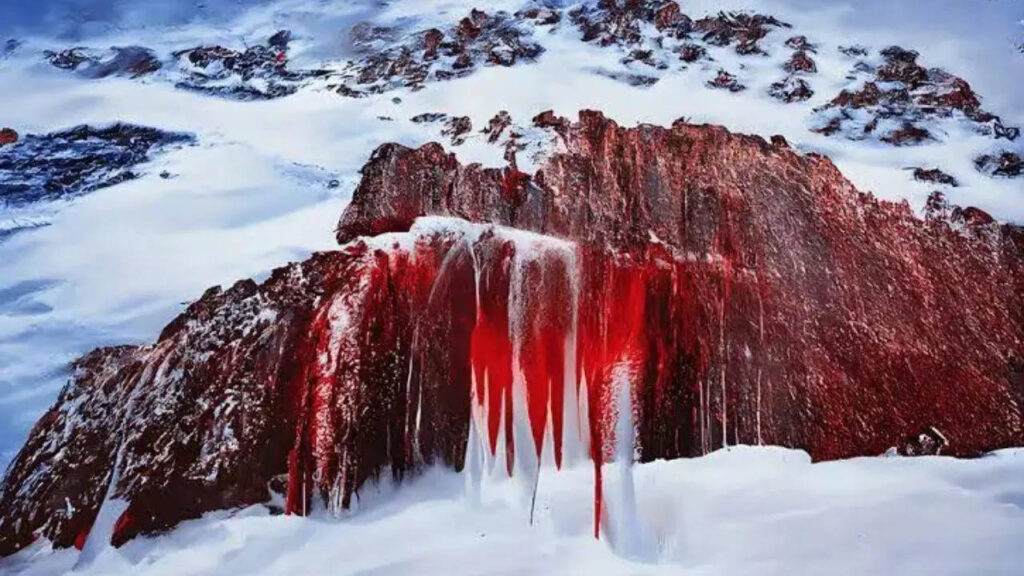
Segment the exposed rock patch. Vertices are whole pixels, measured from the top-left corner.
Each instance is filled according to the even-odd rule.
[[[838,48],[839,52],[851,58],[864,57],[868,55],[868,50],[866,47],[859,45],[853,45],[849,46],[839,46]]]
[[[464,143],[467,135],[472,131],[472,123],[469,117],[464,116],[460,117],[453,117],[448,119],[444,128],[440,134],[449,137],[452,145],[457,146]]]
[[[807,81],[796,76],[790,75],[784,79],[774,83],[769,88],[769,93],[772,97],[787,103],[801,102],[809,99],[814,95],[814,91],[810,86]]]
[[[0,51],[0,62],[12,56],[22,45],[22,42],[16,39],[12,38],[3,43],[3,47]]]
[[[569,19],[579,30],[583,41],[620,50],[625,54],[621,61],[631,71],[625,72],[597,70],[602,74],[636,86],[649,86],[661,79],[653,71],[664,71],[709,59],[708,47],[735,47],[735,51],[741,55],[761,55],[765,53],[760,43],[773,29],[789,27],[771,16],[743,12],[729,13],[722,12],[696,21],[684,13],[676,2],[646,1],[642,0],[621,2],[603,0],[596,2],[586,3],[569,11]]]
[[[560,134],[565,135],[571,123],[567,118],[555,115],[553,111],[550,110],[539,113],[532,120],[533,125],[542,128],[549,128],[553,129]]]
[[[280,31],[269,38],[266,43],[250,46],[241,51],[217,45],[197,47],[177,52],[173,55],[184,78],[176,82],[177,87],[201,92],[220,97],[241,100],[263,100],[284,97],[292,94],[301,86],[313,78],[325,76],[327,72],[318,70],[290,70],[287,51],[290,38],[289,31]]]
[[[734,93],[742,91],[746,89],[746,86],[739,82],[735,75],[732,74],[725,70],[720,69],[716,75],[715,78],[707,82],[708,87],[727,90]]]
[[[411,118],[411,122],[419,124],[426,123],[435,123],[447,119],[448,115],[444,113],[438,113],[423,113]]]
[[[980,99],[965,80],[938,68],[926,69],[918,63],[918,53],[894,45],[880,52],[881,61],[875,66],[861,60],[852,75],[855,86],[843,90],[827,104],[816,110],[819,124],[815,131],[828,135],[839,135],[852,140],[874,139],[897,146],[918,144],[938,139],[936,128],[943,121],[962,122],[994,138],[1017,139],[1020,129],[1005,126],[999,117],[982,109]],[[852,55],[861,55],[860,49],[843,52]]]
[[[19,134],[14,130],[10,128],[5,127],[5,128],[0,129],[0,146],[3,146],[16,143],[19,138]]]
[[[927,169],[919,167],[913,169],[913,178],[918,181],[944,185],[954,187],[958,187],[959,183],[956,178],[948,174],[937,168]]]
[[[509,66],[536,59],[542,52],[541,46],[531,40],[533,19],[525,13],[514,15],[501,11],[490,14],[480,10],[474,10],[446,32],[435,28],[413,33],[396,42],[389,36],[391,29],[368,26],[353,29],[354,41],[364,54],[347,66],[340,76],[342,84],[334,88],[345,96],[359,96],[378,93],[401,87],[417,89],[429,81],[447,80],[464,76],[483,66]],[[540,11],[533,13],[539,19]]]
[[[792,56],[784,65],[784,70],[792,74],[801,73],[813,74],[817,72],[817,68],[815,63],[809,56],[807,51],[803,50],[797,50]]]
[[[712,45],[721,46],[735,45],[736,52],[742,55],[765,54],[759,42],[774,28],[790,28],[789,24],[782,22],[771,16],[741,12],[733,13],[721,12],[713,17],[706,17],[696,21],[693,26],[695,30],[703,33],[702,39]]]
[[[690,64],[707,57],[707,50],[702,46],[690,43],[685,43],[678,48],[679,59]]]
[[[96,50],[80,47],[57,51],[45,51],[44,56],[51,65],[64,70],[73,71],[85,77],[95,79],[116,76],[135,78],[146,76],[160,69],[162,64],[154,52],[146,48],[138,46],[126,46],[124,47],[113,47],[107,50]]]
[[[512,123],[512,119],[508,112],[503,110],[494,116],[483,130],[483,132],[487,137],[487,141],[492,144],[497,142],[501,138],[505,131]]]
[[[1021,155],[1011,151],[1003,151],[1003,152],[991,154],[983,154],[975,159],[975,165],[979,171],[992,176],[1013,177],[1020,177],[1024,171],[1024,159]]]
[[[157,129],[126,124],[117,124],[104,128],[81,126],[65,131],[42,135],[28,134],[16,143],[0,147],[0,201],[10,208],[43,201],[51,201],[86,193],[138,177],[136,166],[149,160],[152,153],[169,146],[186,144],[194,141],[190,135],[164,132]]]

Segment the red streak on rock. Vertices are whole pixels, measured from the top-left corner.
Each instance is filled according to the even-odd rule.
[[[475,281],[479,300],[476,323],[472,334],[471,353],[478,404],[486,406],[487,428],[487,437],[492,455],[496,454],[497,444],[503,421],[506,444],[505,460],[508,473],[512,474],[514,462],[514,449],[512,408],[513,378],[512,370],[513,350],[510,328],[509,310],[510,276],[515,247],[512,243],[504,242],[485,246],[478,254],[478,265],[481,271]]]
[[[80,551],[84,548],[87,539],[91,529],[84,529],[78,533],[74,540],[73,547]]]
[[[113,528],[111,538],[111,543],[116,546],[119,546],[128,540],[132,536],[128,533],[133,528],[134,520],[129,510],[125,510],[117,519]]]
[[[513,168],[509,168],[505,173],[501,183],[502,197],[513,206],[517,206],[525,200],[525,189],[530,180],[530,176]]]

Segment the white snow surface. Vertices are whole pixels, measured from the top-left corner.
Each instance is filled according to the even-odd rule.
[[[902,149],[811,134],[808,110],[836,95],[851,64],[835,48],[859,42],[875,50],[894,43],[919,51],[924,66],[938,66],[967,79],[1006,125],[1024,126],[1024,54],[1018,52],[1024,6],[1019,0],[874,0],[828,3],[811,0],[691,0],[680,4],[694,18],[723,9],[752,9],[773,15],[794,25],[763,40],[772,57],[745,59],[742,71],[731,47],[714,50],[715,66],[665,73],[654,87],[634,88],[593,71],[622,69],[619,52],[582,43],[567,20],[556,33],[534,33],[546,51],[535,64],[481,69],[467,78],[355,100],[314,87],[268,102],[234,102],[176,89],[165,80],[86,79],[46,66],[41,50],[73,46],[145,45],[163,53],[200,44],[252,45],[282,27],[294,31],[294,65],[336,65],[348,55],[344,31],[361,19],[400,24],[410,30],[454,23],[474,5],[467,0],[329,2],[324,0],[203,1],[0,0],[0,45],[10,36],[24,42],[12,55],[0,58],[0,123],[24,134],[121,121],[196,134],[198,145],[158,155],[140,178],[44,210],[39,218],[49,224],[0,241],[0,468],[5,468],[66,380],[68,362],[99,345],[146,342],[208,286],[264,276],[273,268],[334,247],[333,229],[373,148],[391,140],[414,146],[440,138],[438,125],[409,123],[409,118],[428,111],[471,116],[475,134],[455,150],[461,160],[503,166],[501,147],[487,145],[478,132],[502,108],[520,125],[547,108],[574,119],[579,109],[598,109],[625,126],[646,122],[666,125],[681,116],[767,137],[780,133],[799,150],[826,153],[859,188],[918,207],[934,187],[912,181],[906,166],[939,166],[964,184],[946,191],[952,203],[980,206],[1002,220],[1024,222],[1024,182],[981,176],[969,161],[992,141],[973,134],[952,134],[942,143]],[[467,495],[463,478],[438,470],[381,498],[370,498],[351,519],[269,517],[261,508],[212,514],[167,535],[100,552],[85,574],[498,573],[891,574],[1020,574],[1023,570],[1024,452],[1008,451],[970,462],[942,458],[858,460],[810,465],[803,452],[740,447],[691,461],[659,462],[632,467],[637,524],[628,550],[592,539],[592,472],[585,467],[542,476],[535,525],[530,527],[521,488],[494,478]],[[807,78],[817,93],[807,106],[781,104],[765,96],[767,85],[783,77],[779,64],[793,52],[780,46],[790,34],[803,34],[818,45],[818,75]],[[0,564],[0,573],[50,574],[71,568],[76,553],[36,547]],[[738,95],[704,87],[721,64],[751,87]],[[500,0],[481,8],[516,10],[520,1]],[[625,476],[607,471],[609,486]]]
[[[478,493],[468,488],[466,476],[436,469],[400,487],[384,486],[362,492],[359,511],[347,518],[270,516],[263,507],[209,514],[158,537],[137,539],[118,549],[108,548],[73,574],[153,576],[337,574],[356,575],[544,574],[703,575],[1013,575],[1022,573],[1024,528],[1024,450],[1005,450],[974,461],[945,458],[867,458],[812,464],[805,452],[777,448],[740,446],[690,460],[660,461],[633,466],[632,477],[637,520],[630,533],[631,549],[624,553],[592,537],[592,467],[585,465],[561,471],[546,469],[540,480],[533,526],[529,522],[529,495],[517,482],[499,477],[486,478]],[[75,551],[52,552],[44,545],[38,545],[0,562],[0,572],[14,576],[41,576],[69,572],[77,560]],[[617,474],[609,474],[612,463],[604,471],[610,494],[619,490]],[[610,516],[622,515],[619,500],[608,502]]]

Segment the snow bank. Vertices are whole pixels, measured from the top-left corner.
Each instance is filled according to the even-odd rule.
[[[131,541],[119,550],[108,548],[75,574],[94,575],[345,574],[699,574],[703,575],[784,574],[874,575],[895,574],[1019,574],[1024,555],[1019,543],[1024,535],[1024,493],[1018,480],[1024,472],[1024,450],[1011,450],[968,461],[945,458],[866,458],[812,465],[804,452],[772,448],[734,447],[699,459],[654,462],[633,467],[636,513],[632,549],[619,553],[591,536],[591,467],[584,465],[556,472],[546,469],[540,479],[533,525],[529,521],[529,497],[510,481],[498,478],[485,480],[478,493],[466,487],[466,476],[435,470],[399,488],[384,485],[363,494],[360,513],[344,519],[269,516],[260,506],[190,522],[162,537]],[[61,574],[77,561],[74,550],[50,555],[43,544],[0,562],[0,571],[13,576]],[[610,490],[617,490],[615,474],[605,471]]]

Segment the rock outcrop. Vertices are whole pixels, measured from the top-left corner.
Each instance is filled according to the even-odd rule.
[[[264,100],[288,96],[313,79],[327,75],[326,70],[289,68],[288,49],[292,34],[282,29],[264,41],[239,50],[219,45],[200,45],[177,51],[164,59],[151,49],[139,46],[119,46],[103,50],[87,47],[79,47],[44,52],[44,58],[54,67],[73,72],[85,78],[96,79],[118,76],[138,79],[158,75],[164,80],[171,80],[177,88],[200,92],[219,97],[237,100]]]
[[[584,112],[577,123],[557,123],[562,144],[534,174],[462,164],[436,143],[413,149],[389,143],[375,151],[336,232],[341,248],[277,270],[261,285],[245,280],[227,290],[211,289],[168,326],[153,345],[100,349],[77,362],[71,380],[52,409],[39,421],[0,488],[0,554],[9,554],[41,536],[65,547],[159,531],[208,510],[264,502],[295,514],[349,508],[364,485],[388,474],[398,479],[434,463],[458,469],[481,458],[501,462],[512,475],[523,474],[549,453],[557,464],[582,455],[596,466],[595,530],[600,531],[602,512],[601,466],[622,446],[642,460],[696,456],[730,444],[775,444],[803,448],[818,460],[897,451],[971,456],[1024,442],[1024,231],[934,199],[924,221],[905,205],[886,203],[854,189],[827,159],[712,126],[621,127],[596,112]]]
[[[173,53],[181,76],[175,83],[176,87],[237,100],[267,100],[291,95],[311,79],[327,75],[325,70],[295,70],[290,67],[288,48],[292,34],[286,30],[281,30],[269,37],[265,43],[248,46],[243,51],[217,45],[197,47]]]
[[[786,77],[770,85],[768,92],[773,98],[788,103],[801,102],[807,100],[813,96],[814,92],[807,81],[800,77],[806,75],[817,73],[817,66],[810,54],[817,53],[817,47],[804,36],[800,35],[791,37],[786,41],[785,46],[794,50],[790,58],[784,63],[783,70],[788,73]]]
[[[851,87],[843,90],[827,104],[816,109],[819,124],[814,130],[826,135],[840,135],[852,140],[873,139],[896,146],[914,145],[939,139],[942,131],[936,124],[951,121],[964,123],[980,133],[999,139],[1015,140],[1020,134],[1020,128],[1004,125],[1000,117],[981,108],[981,100],[966,80],[937,68],[925,68],[918,63],[918,52],[897,46],[891,46],[880,51],[880,62],[874,63],[859,59],[850,77]],[[857,47],[842,49],[843,53],[852,57],[866,56],[866,49]]]
[[[19,135],[16,130],[9,128],[5,127],[0,130],[0,146],[3,146],[16,143],[19,139]]]
[[[85,125],[47,134],[28,134],[21,137],[12,130],[0,130],[0,243],[24,231],[48,225],[61,202],[107,187],[135,179],[143,174],[144,168],[139,167],[162,151],[175,146],[183,146],[195,141],[190,134],[167,132],[154,128],[120,123],[99,127]]]
[[[974,162],[977,169],[982,172],[992,176],[1011,177],[1018,177],[1024,174],[1024,155],[1019,154],[1009,150],[1005,150],[1000,152],[992,154],[983,154],[977,157]]]
[[[433,28],[409,34],[401,34],[392,28],[364,23],[352,28],[352,41],[359,57],[348,64],[337,79],[341,83],[333,86],[340,95],[359,97],[403,87],[419,89],[428,81],[442,81],[466,76],[485,66],[510,67],[518,63],[534,61],[544,49],[532,39],[534,27],[550,24],[551,10],[543,17],[539,10],[512,14],[502,11],[490,13],[475,9],[447,31]]]
[[[124,46],[122,47],[112,47],[106,50],[99,50],[82,47],[71,48],[58,51],[46,51],[43,56],[53,66],[64,70],[73,71],[82,76],[95,79],[113,76],[124,76],[132,78],[139,78],[154,73],[162,67],[160,60],[152,50],[138,46]]]
[[[583,41],[594,43],[603,47],[619,50],[625,55],[619,60],[626,70],[611,70],[597,69],[595,72],[635,86],[649,86],[658,82],[666,71],[685,68],[702,60],[715,60],[709,56],[709,49],[731,47],[739,56],[763,56],[767,54],[762,43],[772,30],[790,27],[772,16],[743,12],[721,12],[695,20],[683,12],[679,5],[673,1],[633,0],[620,1],[598,0],[584,3],[568,11],[569,20],[576,25]],[[706,84],[712,88],[723,88],[712,79]],[[731,86],[742,85],[738,81]],[[729,90],[738,91],[726,85]],[[705,70],[715,70],[709,66]]]
[[[12,144],[0,148],[0,203],[6,208],[76,196],[136,178],[136,166],[149,160],[153,153],[168,147],[186,145],[195,141],[189,134],[162,131],[155,128],[118,123],[100,127],[84,125],[61,131],[45,134],[29,134],[19,139],[15,133]]]
[[[956,178],[948,174],[937,168],[926,169],[921,167],[917,167],[913,169],[913,178],[918,181],[953,187],[958,187],[959,183]]]

